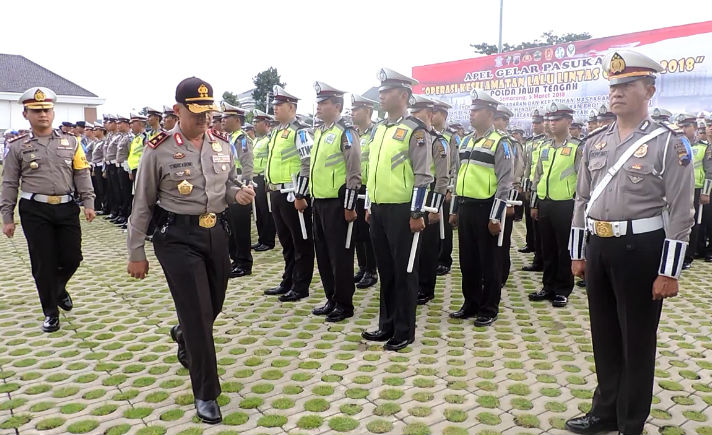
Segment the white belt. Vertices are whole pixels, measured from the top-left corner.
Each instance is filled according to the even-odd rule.
[[[50,196],[48,195],[28,193],[29,192],[21,192],[20,196],[21,198],[35,201],[43,203],[53,204],[62,204],[70,202],[74,198],[70,195]]]
[[[112,160],[108,162],[111,164],[116,164],[117,162],[117,160]]]
[[[641,234],[655,231],[664,227],[663,219],[661,215],[652,217],[627,221],[600,221],[588,218],[587,223],[587,228],[590,233],[602,237],[618,237],[625,236],[628,231],[628,221],[631,225],[633,234]]]

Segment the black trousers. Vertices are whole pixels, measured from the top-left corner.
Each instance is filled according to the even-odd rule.
[[[356,209],[358,218],[354,224],[353,237],[352,241],[355,246],[358,266],[359,269],[373,274],[377,273],[377,265],[373,245],[371,241],[369,224],[365,220],[365,216],[366,212],[364,199],[358,199]],[[362,188],[360,194],[365,194],[365,188]]]
[[[534,221],[531,215],[531,209],[529,205],[529,200],[524,200],[523,203],[524,213],[524,217],[526,228],[526,233],[525,242],[528,247],[535,249],[535,232]]]
[[[430,216],[426,214],[425,220],[426,224],[426,228],[422,232],[420,237],[421,241],[418,267],[419,279],[419,291],[424,295],[434,297],[437,276],[436,272],[441,245],[440,234],[440,226],[439,222],[430,223],[428,217]]]
[[[372,204],[370,226],[372,241],[376,257],[380,279],[380,298],[379,329],[385,331],[392,331],[394,339],[399,340],[414,339],[418,286],[418,272],[419,254],[416,255],[412,274],[407,272],[407,268],[412,242],[414,236],[410,229],[410,203],[402,204]]]
[[[194,398],[204,400],[215,400],[221,392],[217,370],[217,365],[213,337],[213,323],[222,309],[230,270],[230,264],[228,252],[228,234],[222,221],[209,230],[195,224],[170,224],[166,226],[159,221],[153,240],[155,253],[164,271],[175,306],[178,318],[183,334],[190,367],[190,374]]]
[[[662,301],[652,301],[652,285],[657,276],[660,258],[665,236],[663,229],[649,233],[608,238],[590,236],[586,251],[586,277],[592,337],[598,385],[594,393],[591,413],[603,419],[617,421],[619,430],[623,433],[641,433],[650,411],[652,397],[656,348],[656,334],[662,307]]]
[[[104,194],[105,188],[105,180],[102,176],[102,167],[95,166],[92,170],[91,174],[92,183],[96,197],[95,198],[95,210],[100,211],[106,210],[104,206],[105,200]]]
[[[129,177],[129,173],[122,168],[117,168],[117,173],[120,195],[119,215],[126,218],[130,215],[133,198],[132,190],[133,184]]]
[[[352,242],[349,249],[345,249],[345,244],[348,224],[344,218],[343,199],[337,198],[333,199],[313,199],[313,232],[317,263],[326,298],[333,301],[349,313],[353,313],[353,307],[352,298],[355,291],[355,285],[353,281],[354,247]]]
[[[22,226],[28,245],[32,271],[39,296],[44,315],[55,317],[59,315],[57,301],[66,296],[66,285],[77,269],[83,258],[81,251],[81,231],[79,221],[79,206],[73,202],[62,204],[52,205],[25,199],[20,199],[18,208]]]
[[[700,236],[702,225],[697,223],[698,221],[699,207],[699,201],[701,192],[701,188],[696,188],[694,191],[694,224],[691,231],[690,236],[688,248],[685,255],[685,262],[692,262],[695,254],[697,250],[700,237],[704,237],[704,235]],[[704,217],[704,210],[703,215]]]
[[[275,247],[275,241],[276,231],[274,221],[270,211],[267,199],[267,194],[264,176],[262,175],[254,176],[254,180],[257,185],[255,189],[256,224],[258,235],[258,243],[271,247]]]
[[[698,237],[698,252],[707,257],[712,257],[712,204],[708,204],[703,206],[702,226],[700,230],[700,234]]]
[[[113,164],[109,163],[106,169],[107,173],[107,182],[109,189],[109,210],[111,214],[119,216],[121,205],[121,192],[118,173],[119,169]]]
[[[453,242],[453,229],[449,222],[450,201],[444,201],[443,206],[444,215],[445,238],[441,241],[438,262],[441,266],[451,267],[453,262],[452,258]]]
[[[228,208],[228,214],[230,230],[229,247],[230,257],[234,265],[245,269],[252,270],[253,260],[251,250],[251,212],[252,208],[251,204],[246,205],[232,204]]]
[[[465,299],[464,308],[475,312],[479,315],[491,317],[498,315],[501,296],[501,264],[502,256],[500,252],[502,248],[497,246],[498,236],[491,235],[488,229],[489,215],[494,200],[465,200],[460,204],[458,216],[458,224],[459,246],[464,247],[459,250],[462,279],[462,291]]]
[[[553,292],[557,295],[569,296],[573,290],[574,278],[571,269],[571,260],[568,245],[574,206],[574,200],[568,200],[556,201],[544,199],[538,202],[539,212],[538,226],[542,241],[543,263],[543,288]]]
[[[506,223],[504,229],[504,233],[502,246],[500,250],[501,260],[500,259],[501,271],[501,284],[505,285],[508,279],[511,267],[511,257],[510,253],[511,245],[511,237],[515,219],[515,215],[506,217]]]
[[[297,211],[293,202],[288,201],[287,194],[283,194],[278,191],[271,191],[270,194],[273,216],[278,237],[282,247],[285,266],[281,286],[301,294],[308,294],[311,281],[313,276],[314,260],[314,251],[312,233],[312,208],[308,206],[303,213],[308,239],[303,239]]]

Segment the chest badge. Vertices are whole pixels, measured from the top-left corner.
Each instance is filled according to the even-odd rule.
[[[178,152],[173,155],[174,160],[175,159],[183,159],[185,156],[185,154],[181,152]]]
[[[36,169],[40,166],[39,165],[36,161],[32,161],[29,165],[31,169]]]
[[[643,177],[642,177],[630,175],[628,177],[633,184],[637,184],[641,182],[643,179]]]
[[[594,145],[594,147],[595,149],[600,150],[606,147],[607,143],[605,142],[600,142]]]
[[[60,140],[60,145],[65,145],[65,146],[69,145],[69,144],[68,140],[63,138],[63,139]]]
[[[192,192],[193,186],[193,185],[186,180],[184,180],[179,183],[177,187],[181,195],[188,195]]]
[[[648,146],[647,144],[643,144],[635,151],[633,155],[638,158],[642,158],[643,157],[647,154]]]
[[[218,152],[222,152],[222,147],[220,143],[216,142],[212,142],[211,145],[213,151]]]

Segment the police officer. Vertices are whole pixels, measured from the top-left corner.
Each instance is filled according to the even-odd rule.
[[[273,87],[273,103],[275,120],[280,123],[272,131],[268,148],[269,152],[265,172],[265,176],[270,192],[270,200],[277,233],[282,246],[285,269],[281,283],[276,287],[265,291],[265,295],[280,295],[279,300],[283,302],[296,301],[309,296],[309,285],[313,276],[314,252],[312,237],[312,211],[307,200],[309,192],[309,155],[313,142],[306,125],[299,123],[296,119],[296,111],[298,98],[288,93],[279,85]]]
[[[457,203],[450,221],[453,226],[459,226],[459,245],[469,249],[460,249],[460,264],[462,275],[462,290],[466,301],[459,310],[449,315],[453,318],[462,319],[475,317],[475,326],[489,326],[497,319],[501,294],[502,256],[498,241],[504,215],[513,215],[513,208],[506,205],[512,188],[513,157],[509,138],[494,128],[493,124],[498,102],[487,91],[473,90],[471,94],[472,100],[470,119],[475,131],[464,138],[460,158],[460,166],[456,180]]]
[[[553,307],[565,307],[573,288],[574,280],[571,270],[571,261],[568,249],[571,219],[573,215],[574,199],[578,169],[582,152],[580,141],[571,137],[569,131],[574,111],[568,106],[562,103],[552,103],[549,107],[546,115],[550,120],[553,136],[542,145],[534,177],[534,191],[532,195],[532,216],[538,223],[538,227],[542,242],[542,253],[544,266],[542,283],[543,287],[540,291],[529,294],[529,301],[551,300]]]
[[[313,230],[317,264],[327,300],[326,304],[313,310],[314,315],[325,315],[328,322],[337,322],[353,316],[353,304],[352,299],[355,289],[353,278],[354,250],[352,241],[346,249],[348,228],[357,218],[356,208],[358,192],[361,186],[360,141],[356,130],[341,117],[344,101],[344,92],[318,80],[314,85],[316,93],[317,115],[324,124],[315,129],[313,146],[310,157],[310,195],[313,199]]]
[[[18,195],[18,186],[22,185],[19,204],[19,213],[29,252],[33,274],[45,318],[41,328],[45,332],[54,332],[60,328],[58,307],[68,312],[74,307],[66,286],[82,260],[81,245],[81,232],[78,214],[79,208],[72,195],[76,192],[83,203],[85,218],[90,222],[95,218],[94,195],[91,181],[90,168],[82,148],[74,135],[64,133],[52,129],[56,94],[46,87],[33,87],[23,93],[18,102],[24,106],[23,117],[29,121],[31,129],[29,133],[16,137],[7,144],[4,160],[0,212],[3,222],[3,233],[10,239],[15,233],[14,211]]]
[[[274,249],[276,232],[274,222],[268,201],[264,174],[269,153],[270,129],[270,122],[274,117],[257,109],[253,109],[253,121],[255,128],[255,144],[253,152],[254,158],[254,163],[253,168],[254,174],[253,179],[256,185],[255,190],[256,224],[258,235],[257,243],[251,246],[257,252],[262,252]]]
[[[380,81],[379,94],[381,108],[387,112],[387,117],[372,133],[370,145],[367,194],[371,202],[370,210],[366,214],[381,280],[379,323],[377,331],[363,331],[362,338],[372,341],[387,341],[383,349],[395,351],[402,349],[414,341],[418,285],[418,254],[414,255],[412,273],[408,272],[409,255],[417,233],[425,229],[423,207],[426,199],[427,187],[433,180],[430,170],[432,161],[429,135],[420,125],[406,118],[409,99],[412,94],[412,87],[417,81],[390,69],[382,68],[378,76]]]
[[[119,132],[116,142],[116,178],[119,188],[119,218],[115,220],[115,224],[119,225],[122,229],[126,229],[126,223],[131,211],[132,193],[133,185],[129,176],[130,170],[127,162],[131,145],[133,138],[133,134],[131,134],[130,117],[120,115],[117,119],[117,128]]]
[[[573,139],[577,139],[580,140],[583,126],[583,122],[576,120],[574,120],[569,128],[569,134]]]
[[[587,126],[587,130],[588,134],[592,134],[591,133],[599,128],[598,122],[597,118],[598,112],[597,110],[591,110],[589,113],[588,117]]]
[[[92,148],[92,157],[90,161],[92,180],[93,185],[96,196],[95,201],[96,215],[104,215],[106,182],[103,176],[105,141],[106,130],[102,121],[95,121],[94,135],[95,139],[91,146]]]
[[[652,119],[658,122],[671,122],[673,114],[667,109],[661,108],[656,107],[651,110],[650,115]]]
[[[531,216],[531,194],[535,189],[532,184],[541,144],[547,139],[544,133],[544,115],[545,111],[542,109],[535,109],[531,114],[532,136],[525,144],[525,172],[523,180],[523,188],[526,196],[524,204],[524,217],[527,230],[526,235],[526,245],[518,251],[524,253],[534,253],[534,257],[531,265],[523,266],[522,271],[543,271],[543,263],[541,255],[541,240],[538,234],[537,222]]]
[[[109,211],[107,218],[110,222],[114,223],[120,218],[121,192],[118,180],[118,175],[116,163],[117,143],[121,136],[118,131],[117,119],[117,115],[109,115],[105,125],[106,125],[108,132],[105,148],[104,159],[105,166],[104,169],[105,177],[107,181],[108,193],[107,197],[108,201]]]
[[[365,205],[365,197],[360,197],[357,202],[356,210],[359,217],[354,224],[353,242],[356,250],[358,266],[358,270],[353,279],[359,289],[369,288],[378,282],[377,265],[369,230],[369,225],[365,219],[366,210]],[[354,126],[359,134],[361,157],[361,186],[358,196],[365,195],[367,186],[370,152],[370,138],[375,126],[372,121],[373,112],[376,106],[377,102],[357,94],[352,94],[351,109]]]
[[[248,122],[246,122],[243,127],[243,130],[252,141],[254,142],[254,141],[256,137],[255,129],[254,125]]]
[[[597,119],[598,128],[611,125],[616,119],[616,115],[610,110],[608,104],[602,104],[598,110]]]
[[[676,127],[655,122],[648,117],[648,103],[655,93],[655,73],[663,70],[657,62],[636,51],[618,50],[605,55],[602,64],[610,83],[609,102],[617,117],[616,122],[586,140],[578,176],[570,243],[573,274],[586,277],[597,384],[590,412],[584,416],[567,420],[566,429],[576,433],[590,433],[617,430],[625,434],[641,434],[651,406],[656,352],[656,335],[663,299],[677,295],[679,277],[693,219],[692,215],[693,177],[689,144]],[[661,217],[667,208],[668,220]]]
[[[701,234],[698,244],[700,253],[704,256],[705,262],[712,262],[712,205],[710,202],[710,195],[702,192],[700,196],[700,201],[703,205],[703,210]],[[708,144],[707,151],[704,158],[706,164],[708,160],[712,160],[712,147],[709,146],[710,138],[712,138],[712,113],[704,119],[706,143]]]
[[[153,241],[155,253],[163,269],[175,304],[179,325],[171,328],[171,335],[179,344],[179,361],[189,369],[197,414],[202,421],[212,424],[220,422],[222,418],[216,399],[221,394],[212,331],[213,323],[222,308],[229,275],[228,234],[224,213],[229,203],[249,204],[254,195],[252,187],[242,185],[237,179],[230,144],[207,131],[211,111],[216,109],[211,86],[200,78],[192,77],[178,83],[174,110],[181,121],[172,131],[161,133],[149,141],[142,157],[127,240],[129,255],[128,272],[132,277],[142,279],[147,275],[149,267],[144,248],[144,241],[149,223],[153,216],[157,223],[157,228]]]
[[[253,262],[251,250],[251,205],[232,204],[227,207],[231,231],[230,238],[230,254],[232,261],[231,278],[251,275]],[[245,119],[246,110],[230,104],[223,102],[223,115],[222,120],[224,129],[228,136],[226,138],[232,146],[234,159],[239,181],[252,186],[253,168],[253,160],[252,141],[242,129]]]
[[[173,110],[172,106],[167,106],[163,105],[163,131],[169,131],[173,130],[178,121],[178,118]]]
[[[162,130],[161,125],[162,117],[162,113],[158,110],[151,107],[147,107],[145,108],[147,115],[147,121],[149,128],[147,132],[147,137],[149,140],[158,135]]]
[[[148,139],[148,135],[145,130],[146,126],[147,118],[142,115],[132,113],[130,116],[130,126],[132,134],[132,139],[129,145],[129,154],[127,158],[126,163],[129,169],[129,179],[133,182],[135,179],[141,157]]]
[[[210,125],[211,130],[215,133],[223,133],[224,131],[223,117],[222,113],[218,112],[213,114],[211,126]]]

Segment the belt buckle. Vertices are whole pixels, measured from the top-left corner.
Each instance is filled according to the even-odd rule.
[[[61,197],[59,196],[48,196],[47,199],[47,203],[49,204],[56,205],[61,203]]]
[[[216,225],[217,218],[215,213],[205,213],[200,215],[199,220],[199,226],[205,228],[212,228]]]
[[[595,221],[594,224],[595,230],[595,234],[600,237],[608,238],[609,237],[613,237],[614,233],[613,232],[613,227],[610,222],[600,221]]]

